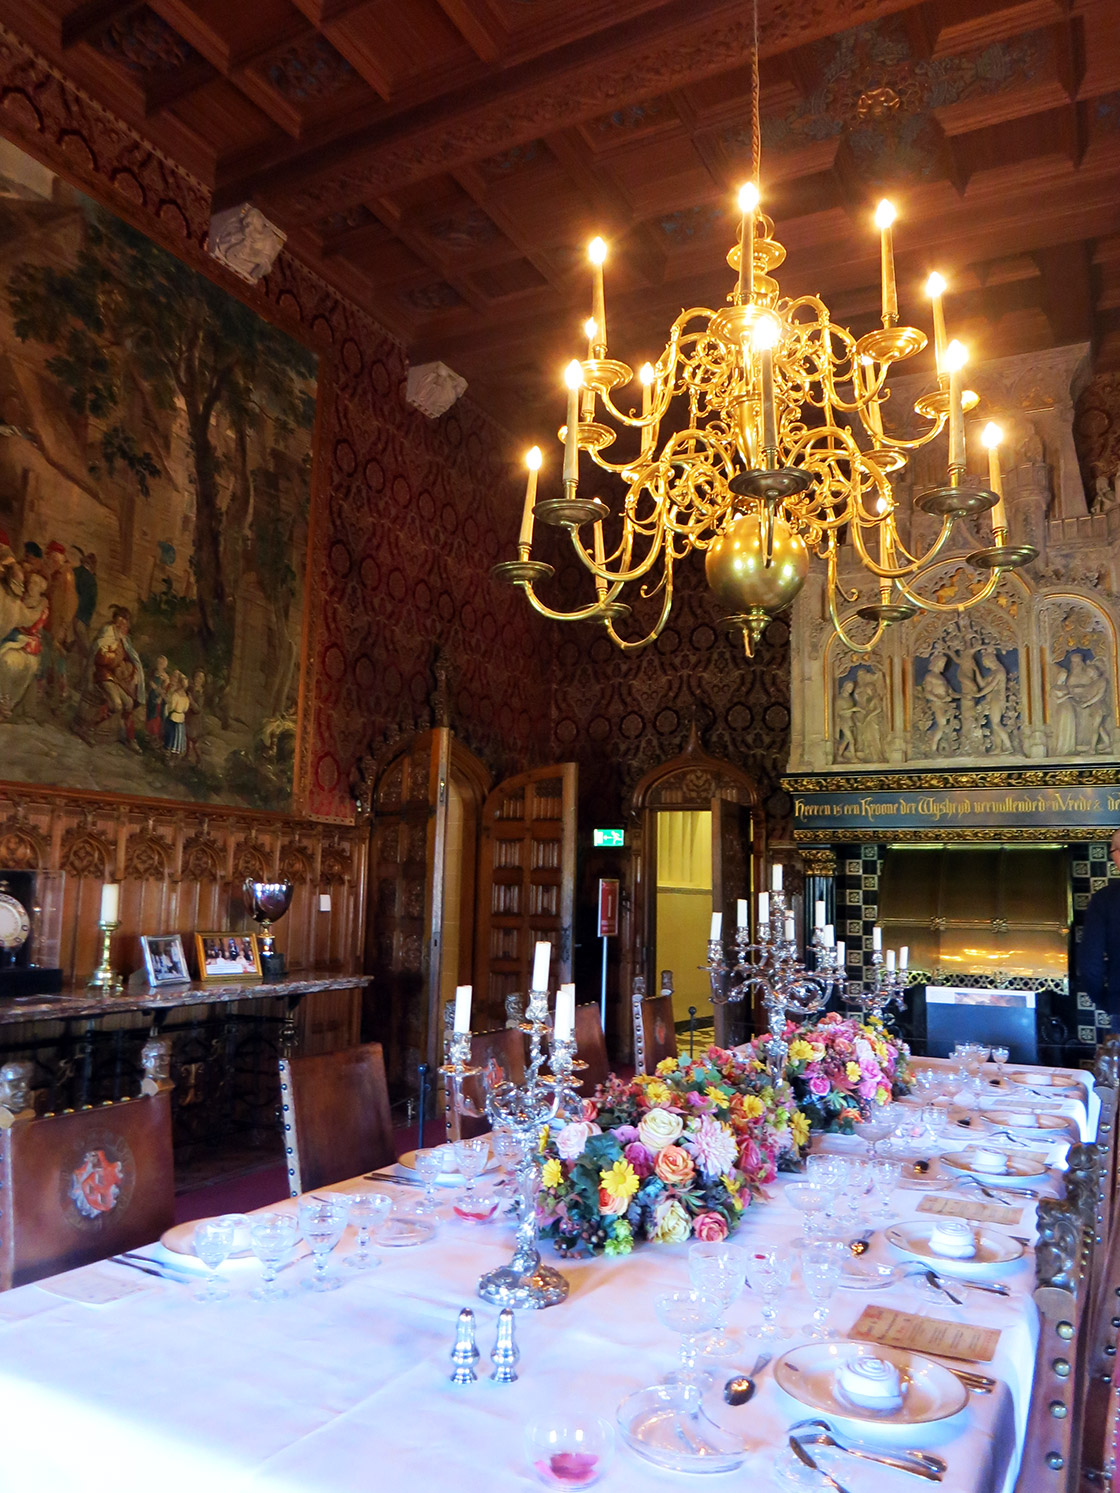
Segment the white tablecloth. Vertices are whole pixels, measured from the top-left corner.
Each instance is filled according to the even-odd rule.
[[[1095,1140],[1100,1111],[1100,1099],[1096,1092],[1093,1074],[1086,1070],[1031,1068],[1008,1064],[1002,1080],[992,1079],[996,1069],[990,1064],[986,1064],[983,1071],[983,1096],[978,1105],[979,1110],[996,1109],[1026,1110],[1030,1112],[1057,1111],[1063,1118],[1075,1120],[1083,1142]],[[1042,1076],[1057,1073],[1073,1076],[1081,1091],[1069,1094],[1049,1093],[1044,1087],[1036,1091],[1012,1080],[1010,1075],[1021,1072]],[[955,1066],[951,1059],[933,1058],[916,1058],[912,1060],[914,1068],[927,1067],[947,1072]],[[962,1091],[961,1102],[970,1102]]]
[[[288,1301],[264,1304],[248,1299],[259,1270],[251,1261],[226,1266],[236,1294],[222,1303],[197,1304],[189,1287],[153,1280],[104,1262],[79,1274],[143,1287],[125,1299],[97,1306],[66,1301],[39,1284],[0,1296],[0,1394],[5,1481],[43,1493],[127,1493],[150,1484],[164,1493],[221,1493],[266,1489],[281,1493],[374,1493],[378,1488],[485,1493],[531,1487],[522,1444],[525,1424],[562,1407],[612,1418],[623,1396],[660,1378],[675,1362],[677,1343],[654,1318],[654,1293],[687,1285],[687,1246],[641,1246],[630,1258],[571,1261],[562,1266],[573,1288],[567,1303],[542,1313],[517,1315],[521,1378],[514,1386],[449,1384],[449,1356],[459,1307],[475,1307],[484,1374],[497,1313],[474,1295],[479,1274],[508,1258],[512,1229],[504,1222],[470,1226],[444,1207],[436,1239],[412,1249],[381,1249],[382,1268],[363,1275],[337,1262],[344,1288],[329,1295],[298,1290]],[[965,1310],[934,1303],[909,1284],[877,1294],[839,1290],[834,1301],[834,1323],[847,1329],[871,1301],[1001,1328],[998,1355],[988,1371],[1003,1382],[992,1397],[975,1397],[955,1420],[915,1437],[912,1444],[937,1448],[949,1463],[945,1493],[999,1493],[1014,1480],[1038,1327],[1032,1301],[1033,1259],[1029,1252],[1004,1278],[1015,1294],[1007,1300],[965,1291]],[[771,1467],[792,1423],[813,1413],[783,1395],[767,1369],[754,1400],[731,1414],[756,1448],[744,1469],[721,1480],[765,1493],[776,1487]],[[753,1204],[735,1239],[744,1245],[795,1244],[798,1222],[777,1184],[772,1202]],[[600,1485],[606,1493],[684,1486],[680,1478],[640,1460],[620,1442],[613,1465]],[[916,1493],[913,1477],[845,1459],[841,1479],[852,1493]],[[783,1328],[806,1322],[811,1305],[797,1288],[780,1312]],[[759,1319],[749,1291],[730,1315],[733,1326]],[[900,1190],[898,1216],[912,1215],[923,1194]],[[1034,1206],[1026,1200],[1023,1221],[1010,1232],[1031,1234]],[[310,1271],[308,1260],[281,1277],[295,1287]],[[878,1234],[870,1258],[886,1260],[893,1254]],[[416,1195],[393,1190],[403,1207]]]

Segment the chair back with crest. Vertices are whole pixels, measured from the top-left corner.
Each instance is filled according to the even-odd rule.
[[[291,1197],[394,1163],[396,1151],[381,1043],[371,1043],[322,1055],[286,1058],[280,1060],[280,1084],[286,1160]]]
[[[580,1072],[580,1092],[588,1098],[593,1094],[597,1086],[605,1082],[610,1072],[604,1035],[598,1005],[593,1003],[576,1005],[574,1033],[578,1058],[586,1063],[588,1067]]]
[[[641,1016],[644,1034],[645,1072],[655,1072],[658,1064],[667,1057],[678,1057],[678,1046],[671,995],[662,995],[644,1000],[641,1004]]]
[[[145,1079],[141,1096],[38,1117],[26,1102],[31,1064],[14,1062],[0,1069],[0,1289],[6,1290],[152,1243],[174,1224],[174,1183],[169,1082]]]
[[[464,1080],[460,1083],[457,1103],[453,1084],[448,1083],[446,1110],[448,1139],[466,1139],[488,1132],[490,1127],[485,1108],[487,1091],[496,1084],[508,1080],[520,1085],[525,1079],[525,1035],[519,1028],[506,1027],[472,1035],[470,1065],[481,1070],[478,1075]]]

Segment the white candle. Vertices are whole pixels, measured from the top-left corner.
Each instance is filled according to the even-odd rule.
[[[607,253],[607,247],[602,238],[597,236],[588,245],[588,255],[593,267],[593,318],[596,324],[595,345],[599,357],[604,357],[606,352],[606,323],[603,266]]]
[[[533,446],[526,455],[528,473],[519,540],[519,547],[529,550],[532,544],[534,525],[534,507],[536,500],[538,474],[542,461],[542,454],[539,447]]]
[[[786,942],[791,943],[795,941],[795,920],[792,914],[787,914],[785,918],[784,929],[784,938]]]
[[[758,894],[758,920],[760,925],[765,925],[769,923],[770,915],[770,895],[768,891],[763,891]]]
[[[882,928],[878,925],[874,925],[872,935],[873,940],[872,945],[873,952],[881,951],[882,947]]]
[[[535,945],[532,981],[532,991],[545,991],[548,987],[549,972],[551,956],[551,943],[547,941],[537,941]]]
[[[602,521],[597,519],[593,527],[593,552],[596,566],[601,569],[605,568],[605,545]],[[594,582],[597,598],[600,602],[605,601],[609,584],[603,576],[596,574],[594,578]]]
[[[564,1041],[571,1040],[574,1032],[575,1008],[575,983],[568,983],[560,986],[556,997],[554,1019],[554,1038]]]
[[[838,968],[842,972],[846,969],[846,943],[842,940],[838,940],[836,944],[836,961]]]
[[[886,967],[888,972],[895,972],[896,953],[893,949],[886,950]]]
[[[100,906],[100,922],[104,924],[119,923],[119,910],[120,886],[116,883],[105,883],[102,888]]]
[[[993,508],[991,514],[993,533],[998,534],[1001,530],[1005,537],[1008,526],[1004,501],[999,447],[1003,437],[1002,428],[990,421],[983,430],[981,439],[988,452],[989,470],[989,486],[999,500]]]
[[[780,863],[776,863],[772,866],[771,885],[771,890],[775,892],[781,892],[783,887],[783,878],[782,867]]]
[[[932,272],[926,283],[926,293],[931,298],[934,333],[936,370],[939,378],[944,370],[946,339],[946,333],[942,297],[946,288],[946,282],[938,272]]]
[[[822,900],[816,900],[814,911],[814,927],[818,929],[825,927],[826,923],[826,903]]]
[[[639,376],[642,387],[642,419],[648,421],[652,408],[652,388],[656,375],[652,365],[647,361],[641,368]],[[644,456],[652,449],[654,442],[654,428],[652,420],[648,425],[644,425],[642,429],[640,454]]]
[[[833,948],[835,941],[835,937],[833,925],[829,924],[825,924],[821,929],[822,943],[825,948]]]
[[[714,911],[711,916],[710,941],[716,942],[721,938],[722,926],[722,913]]]
[[[470,1022],[472,998],[472,985],[457,986],[455,991],[454,1032],[458,1034],[470,1033]]]
[[[880,231],[881,239],[881,270],[882,316],[884,326],[893,325],[898,316],[898,305],[894,263],[892,226],[896,216],[894,206],[885,198],[878,205],[875,215],[875,222]]]
[[[946,362],[949,372],[948,414],[949,432],[949,467],[963,470],[966,460],[963,409],[963,370],[968,358],[967,351],[959,341],[953,340],[946,349]]]
[[[909,952],[908,946],[902,946],[899,952],[899,969],[905,972],[908,968]]]
[[[578,392],[583,380],[583,372],[579,361],[573,359],[568,365],[565,371],[565,381],[568,390],[567,403],[564,459],[562,479],[565,483],[578,481]]]
[[[751,181],[740,189],[738,201],[741,215],[740,238],[740,260],[738,280],[738,298],[741,303],[750,303],[753,298],[753,244],[755,233],[755,215],[760,199],[757,186]]]
[[[748,904],[746,899],[741,898],[737,900],[737,927],[741,930],[745,930],[748,925]]]

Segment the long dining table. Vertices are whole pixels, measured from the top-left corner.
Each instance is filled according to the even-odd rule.
[[[519,1378],[507,1386],[487,1377],[497,1312],[475,1294],[480,1274],[509,1258],[514,1226],[503,1208],[486,1224],[461,1220],[443,1194],[434,1238],[409,1248],[377,1248],[381,1267],[363,1272],[346,1267],[354,1232],[349,1229],[331,1261],[343,1288],[328,1294],[304,1289],[312,1261],[300,1260],[279,1277],[294,1289],[286,1299],[265,1303],[249,1297],[261,1269],[252,1259],[224,1266],[233,1293],[225,1301],[199,1302],[192,1284],[145,1275],[108,1260],[0,1296],[0,1396],[5,1480],[46,1493],[159,1487],[162,1493],[220,1493],[267,1489],[282,1493],[368,1493],[381,1487],[480,1493],[533,1486],[523,1433],[534,1420],[595,1413],[611,1422],[624,1396],[660,1380],[676,1361],[678,1342],[656,1320],[655,1296],[688,1285],[687,1245],[639,1245],[630,1257],[557,1261],[571,1286],[567,1301],[542,1313],[518,1313]],[[933,1427],[916,1428],[908,1445],[936,1451],[948,1463],[944,1493],[1007,1493],[1014,1483],[1025,1430],[1037,1336],[1032,1249],[1000,1276],[1011,1292],[1006,1298],[963,1290],[961,1308],[908,1280],[871,1293],[840,1288],[832,1300],[832,1324],[846,1335],[869,1302],[1000,1330],[995,1358],[980,1368],[998,1381],[994,1394],[970,1395],[962,1412]],[[742,1432],[751,1449],[739,1471],[713,1476],[715,1486],[750,1485],[759,1493],[782,1492],[777,1463],[793,1423],[814,1413],[776,1385],[771,1364],[747,1405],[729,1408],[717,1396],[723,1379],[753,1363],[757,1347],[748,1340],[740,1359],[709,1362],[717,1377],[714,1415]],[[786,1200],[783,1176],[748,1208],[734,1239],[748,1249],[776,1245],[797,1255],[801,1218]],[[682,1486],[682,1477],[641,1459],[619,1439],[614,1461],[598,1485],[607,1493]],[[845,1457],[824,1462],[850,1493],[916,1493],[913,1475]],[[481,1356],[478,1383],[453,1385],[449,1361],[458,1312],[474,1308]],[[813,1306],[796,1280],[779,1304],[780,1353],[799,1342]],[[934,1167],[924,1188],[895,1192],[896,1218],[912,1218],[930,1190],[966,1195]],[[747,1328],[761,1319],[757,1300],[748,1289],[729,1313],[730,1326]],[[391,1170],[379,1180],[400,1211],[415,1207],[417,1191],[394,1183]],[[203,1267],[154,1243],[147,1258],[203,1276]],[[1034,1204],[1024,1198],[1021,1220],[1006,1231],[1033,1239]],[[1060,1194],[1062,1160],[1057,1147],[1042,1193]],[[899,1259],[878,1229],[866,1261]],[[1080,1106],[1079,1124],[1090,1125],[1091,1078]],[[859,1149],[858,1141],[824,1138],[823,1148]]]

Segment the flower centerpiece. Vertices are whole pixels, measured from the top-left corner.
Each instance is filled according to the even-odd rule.
[[[871,1018],[863,1021],[829,1012],[812,1027],[788,1022],[783,1036],[788,1048],[785,1073],[803,1113],[807,1115],[814,1130],[854,1134],[859,1123],[907,1088],[909,1051],[905,1043],[891,1035],[881,1023]],[[758,1037],[749,1046],[755,1062],[764,1067],[768,1037]]]
[[[809,1119],[797,1107],[787,1084],[776,1092],[755,1063],[713,1046],[702,1059],[681,1063],[675,1057],[664,1060],[653,1075],[639,1075],[628,1081],[613,1077],[585,1102],[583,1120],[565,1123],[548,1133],[538,1209],[541,1237],[552,1238],[561,1253],[628,1254],[636,1241],[680,1242],[689,1238],[720,1241],[735,1229],[753,1196],[774,1177],[783,1158],[796,1158],[809,1137]]]

